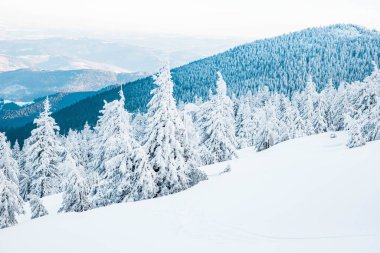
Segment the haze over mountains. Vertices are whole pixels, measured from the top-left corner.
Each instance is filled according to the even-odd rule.
[[[236,44],[233,40],[193,38],[181,37],[159,37],[142,35],[135,37],[114,37],[110,35],[97,38],[67,37],[50,37],[46,35],[32,36],[33,35],[20,38],[16,36],[7,37],[0,41],[0,98],[19,101],[29,101],[39,97],[58,92],[91,91],[97,90],[113,84],[129,82],[156,71],[163,61],[169,60],[174,67],[223,51]]]

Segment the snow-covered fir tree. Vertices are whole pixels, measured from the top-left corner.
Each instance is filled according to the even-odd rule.
[[[9,144],[4,134],[0,132],[0,228],[8,227],[17,224],[16,215],[23,213],[23,203],[22,199],[19,194],[18,179],[18,170],[19,170],[17,162],[13,159],[11,149]]]
[[[305,89],[302,93],[303,99],[305,101],[303,105],[303,109],[301,112],[301,114],[305,122],[306,132],[309,135],[315,134],[315,129],[313,119],[314,121],[315,108],[319,97],[317,92],[316,91],[316,85],[313,81],[312,75],[308,75],[308,77]]]
[[[184,124],[183,136],[181,138],[182,145],[184,148],[184,153],[185,161],[189,168],[187,171],[189,182],[188,181],[189,186],[195,185],[199,182],[207,179],[207,175],[197,168],[202,165],[201,154],[201,150],[199,142],[200,142],[198,133],[193,122],[192,116],[190,112],[184,107],[180,113]]]
[[[336,95],[337,97],[337,92],[334,86],[332,79],[330,78],[327,85],[324,89],[320,94],[322,100],[324,101],[325,105],[325,112],[322,113],[324,114],[326,118],[327,130],[334,130],[333,121],[333,108]]]
[[[146,114],[140,113],[142,112],[138,112],[134,114],[131,123],[131,129],[134,137],[139,143],[143,143],[145,137],[147,124]]]
[[[144,146],[147,151],[150,163],[151,163],[155,172],[155,179],[158,189],[157,195],[160,196],[178,192],[187,188],[198,182],[188,177],[199,169],[193,168],[191,163],[187,159],[185,153],[185,148],[183,145],[187,143],[184,139],[185,133],[184,124],[176,107],[176,103],[173,97],[173,88],[174,84],[171,78],[170,69],[168,65],[162,68],[158,74],[154,76],[154,80],[157,87],[150,92],[153,96],[148,104],[147,120],[147,137],[145,141]]]
[[[244,148],[253,146],[255,143],[255,139],[257,131],[257,125],[258,123],[254,116],[255,115],[251,107],[249,98],[251,97],[251,94],[247,94],[246,96],[242,96],[239,101],[239,104],[236,117],[236,138],[239,148]]]
[[[21,150],[22,156],[20,157],[19,164],[19,186],[20,196],[24,199],[22,200],[27,201],[29,197],[30,189],[30,172],[28,168],[26,166],[26,161],[25,150],[28,150],[28,142],[26,139],[24,142],[23,149]]]
[[[279,128],[278,121],[275,114],[275,109],[272,103],[268,103],[266,106],[257,110],[255,117],[257,117],[259,121],[257,136],[255,143],[256,150],[261,151],[266,149],[276,144],[279,140]]]
[[[67,135],[63,140],[63,141],[65,148],[65,157],[66,159],[68,154],[76,163],[83,165],[84,161],[82,159],[82,151],[80,148],[81,137],[79,133],[75,130],[70,129]],[[61,163],[60,168],[59,168],[62,174],[66,177],[70,171],[70,167],[66,165],[66,160]]]
[[[204,163],[207,164],[229,160],[237,156],[236,149],[235,124],[234,117],[233,104],[231,100],[227,95],[227,86],[220,72],[217,72],[218,76],[216,94],[210,96],[210,100],[203,105],[202,109],[201,116],[198,122],[202,134],[201,137],[201,144],[203,148],[202,152],[204,156]]]
[[[352,148],[362,146],[365,144],[365,140],[362,136],[358,122],[354,119],[348,114],[347,114],[345,118],[346,123],[347,125],[348,135],[349,137],[347,143],[346,142],[347,147]]]
[[[69,152],[67,152],[63,165],[67,167],[68,173],[66,180],[64,189],[62,205],[58,212],[81,212],[89,210],[92,206],[88,194],[88,186],[85,177],[85,172],[83,167],[74,160]]]
[[[289,139],[291,135],[291,128],[290,126],[292,122],[290,122],[291,118],[290,112],[291,110],[291,105],[287,97],[282,94],[277,93],[272,95],[271,105],[272,103],[274,107],[274,113],[273,117],[274,125],[278,127],[275,129],[277,132],[277,139],[275,140],[275,144],[281,142],[285,141]]]
[[[305,123],[302,118],[299,111],[297,106],[295,106],[292,104],[290,104],[290,106],[287,111],[289,120],[289,127],[290,139],[298,138],[304,136],[306,133],[305,128]]]
[[[318,94],[318,99],[316,103],[315,102],[316,106],[314,106],[314,112],[312,115],[311,121],[313,129],[313,132],[316,134],[326,132],[328,128],[328,124],[327,119],[328,121],[328,116],[327,112],[328,110],[328,106],[324,96],[321,96],[324,94]]]
[[[130,125],[129,114],[124,108],[125,99],[122,89],[120,92],[120,100],[116,100],[105,104],[95,130],[97,137],[97,144],[95,157],[100,159],[98,163],[101,180],[97,188],[94,198],[96,206],[101,206],[124,201],[132,201],[151,198],[156,195],[157,189],[154,180],[154,173],[147,156],[141,146],[134,138],[131,132]]]
[[[17,161],[14,159],[10,145],[4,133],[0,132],[0,171],[5,177],[5,179],[10,181],[16,185],[17,187],[18,185],[19,180],[18,182],[19,167]]]
[[[345,126],[344,120],[344,116],[347,112],[345,111],[348,106],[348,101],[346,88],[346,84],[342,82],[340,85],[332,102],[332,107],[330,108],[332,124],[332,130],[339,131],[343,130]]]
[[[22,158],[22,153],[18,140],[16,140],[13,146],[12,153],[14,159],[15,159],[19,166],[20,166],[20,162]]]
[[[31,136],[26,140],[27,144],[25,148],[24,154],[26,158],[25,166],[29,172],[30,188],[30,192],[38,197],[42,197],[59,191],[61,186],[61,174],[58,168],[59,164],[61,161],[61,155],[63,151],[58,133],[59,129],[55,121],[51,116],[49,99],[47,97],[44,103],[44,108],[39,117],[34,120],[34,124],[38,126],[31,131]]]
[[[41,217],[49,214],[45,207],[44,206],[41,200],[38,196],[32,194],[32,195],[29,196],[29,203],[31,211],[31,219],[33,219]]]
[[[82,131],[79,134],[79,150],[81,155],[80,160],[81,165],[85,167],[87,171],[88,170],[90,169],[89,166],[90,165],[93,158],[92,153],[93,155],[93,140],[94,134],[91,128],[87,122],[86,122],[84,126]]]

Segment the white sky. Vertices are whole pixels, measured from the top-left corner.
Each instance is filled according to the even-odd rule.
[[[380,0],[260,0],[122,0],[0,0],[0,29],[10,30],[23,28],[40,29],[63,29],[75,31],[120,32],[166,33],[192,36],[196,35],[222,37],[266,37],[298,30],[306,27],[327,25],[337,23],[352,23],[364,26],[368,28],[380,30]]]

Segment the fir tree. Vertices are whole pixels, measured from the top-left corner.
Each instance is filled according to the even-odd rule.
[[[257,137],[255,144],[257,151],[261,151],[266,149],[272,146],[278,142],[278,122],[275,115],[275,110],[272,104],[270,102],[266,107],[258,109],[255,116],[258,118],[259,122]]]
[[[0,133],[0,228],[8,227],[17,224],[16,214],[20,214],[24,212],[23,209],[23,202],[19,194],[18,181],[18,166],[17,162],[13,159],[10,146],[6,139],[5,135],[2,133]]]
[[[19,181],[19,186],[20,196],[24,199],[22,200],[27,201],[29,197],[30,191],[30,172],[28,168],[27,166],[26,168],[26,161],[25,150],[28,150],[28,140],[26,140],[25,139],[23,148],[21,152],[22,154],[19,161],[20,166]]]
[[[327,129],[330,130],[334,130],[333,121],[333,110],[335,98],[337,96],[337,92],[334,86],[332,79],[330,78],[327,85],[324,90],[320,93],[321,98],[325,103],[325,112],[323,112],[326,118]]]
[[[49,99],[47,97],[44,103],[44,109],[39,116],[33,122],[38,126],[32,130],[31,135],[27,140],[28,144],[24,153],[26,157],[26,162],[25,167],[28,169],[30,178],[30,192],[38,197],[42,197],[59,191],[61,186],[61,175],[58,169],[59,164],[61,161],[62,148],[60,142],[58,134],[59,128],[56,124],[54,119],[51,116]]]
[[[257,125],[254,118],[254,114],[250,105],[250,101],[249,100],[250,94],[246,94],[248,95],[243,97],[240,100],[238,109],[237,113],[236,128],[236,137],[239,148],[244,148],[253,146],[255,141],[255,135],[257,131]]]
[[[64,164],[69,172],[67,178],[64,191],[62,205],[58,212],[82,212],[91,209],[91,204],[88,197],[88,192],[87,188],[88,188],[84,173],[84,168],[75,161],[72,157],[68,151],[65,159]]]
[[[233,104],[231,100],[227,95],[227,87],[220,72],[218,72],[217,89],[217,93],[211,96],[210,100],[204,105],[199,123],[202,130],[201,143],[204,149],[203,153],[208,155],[205,158],[205,163],[208,164],[229,160],[237,156],[236,150],[235,123],[234,121]]]
[[[184,153],[185,161],[189,169],[186,172],[189,179],[188,184],[190,186],[197,184],[199,182],[207,179],[207,175],[202,171],[197,168],[202,165],[201,155],[201,151],[199,143],[199,138],[198,133],[195,128],[191,115],[184,109],[181,113],[182,119],[184,124],[184,128],[183,135],[181,139],[182,144],[184,148]]]
[[[330,108],[331,112],[332,124],[332,130],[339,131],[343,130],[345,125],[344,120],[344,116],[346,113],[346,109],[348,106],[348,101],[346,91],[346,85],[345,83],[341,83],[337,91],[333,101],[332,104],[332,108]]]
[[[346,145],[350,148],[362,146],[365,144],[365,141],[361,134],[360,127],[358,124],[358,122],[347,114],[346,117],[346,122],[348,130],[348,135],[349,137]]]
[[[160,196],[175,193],[183,190],[195,183],[189,177],[190,172],[197,169],[190,167],[186,160],[183,144],[185,143],[184,136],[184,126],[176,107],[176,103],[173,97],[173,88],[174,84],[171,78],[170,70],[168,64],[162,68],[158,74],[154,76],[154,80],[157,87],[150,92],[153,96],[148,104],[147,121],[148,134],[144,145],[147,151],[150,162],[155,172],[156,182],[158,189],[157,195]]]
[[[104,108],[101,112],[102,114],[95,129],[98,137],[97,150],[96,156],[101,158],[99,163],[102,181],[100,183],[95,196],[95,201],[97,206],[102,206],[123,201],[140,200],[154,197],[157,191],[154,181],[154,177],[152,168],[149,163],[147,156],[141,146],[133,137],[130,129],[129,114],[124,108],[125,99],[122,90],[120,92],[120,100],[116,100],[110,103],[105,103]]]
[[[22,155],[22,154],[18,140],[16,140],[13,147],[12,152],[13,157],[20,167],[20,163]]]
[[[326,132],[328,128],[328,124],[327,120],[328,118],[327,113],[328,107],[327,109],[327,104],[323,96],[320,95],[318,100],[315,107],[314,108],[314,112],[312,115],[311,121],[314,129],[314,133],[317,133],[315,134]]]

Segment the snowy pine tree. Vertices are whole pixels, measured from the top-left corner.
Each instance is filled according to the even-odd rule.
[[[217,89],[217,93],[211,96],[209,101],[205,103],[202,110],[202,114],[199,120],[199,127],[202,133],[201,140],[201,144],[203,147],[203,154],[208,154],[205,158],[205,164],[209,164],[229,160],[237,156],[236,149],[235,124],[234,119],[233,104],[231,100],[227,95],[227,87],[220,72],[218,72]]]
[[[254,114],[250,105],[250,101],[249,100],[250,94],[246,94],[248,95],[240,98],[239,105],[237,112],[236,123],[236,138],[239,148],[244,148],[254,146],[255,138],[257,130],[257,126],[256,122],[254,118]]]
[[[60,142],[58,134],[59,128],[56,124],[54,119],[51,116],[49,99],[47,97],[44,103],[44,109],[39,116],[33,122],[38,126],[31,131],[31,136],[26,140],[28,144],[26,145],[24,154],[26,157],[26,162],[25,166],[29,172],[30,180],[30,192],[35,195],[42,197],[59,191],[61,186],[61,175],[58,169],[59,164],[61,161],[62,148]]]
[[[69,152],[67,152],[63,166],[67,167],[68,173],[65,185],[63,197],[62,205],[58,212],[82,212],[91,209],[91,203],[88,196],[88,186],[85,177],[84,173],[84,168],[74,160]]]
[[[334,99],[332,103],[332,107],[329,109],[331,110],[332,130],[339,131],[343,130],[345,125],[344,120],[344,116],[346,113],[346,109],[348,106],[348,102],[346,88],[346,84],[345,83],[341,83],[337,91]]]
[[[0,132],[0,228],[8,227],[17,224],[16,215],[23,213],[23,202],[19,194],[18,181],[18,166],[17,162],[13,159],[10,146],[4,134]]]
[[[289,120],[289,127],[290,139],[298,138],[304,136],[306,133],[305,128],[305,123],[302,118],[297,107],[290,104],[290,106],[287,111]]]
[[[302,106],[301,113],[301,115],[305,123],[305,126],[306,134],[309,135],[315,134],[313,119],[314,119],[315,107],[316,102],[318,98],[318,94],[316,91],[316,86],[312,79],[312,75],[309,75],[307,81],[305,89],[301,94],[302,99],[304,102]]]
[[[325,112],[323,112],[326,118],[327,129],[330,130],[334,130],[333,121],[333,108],[336,95],[337,97],[337,92],[332,81],[332,79],[329,79],[329,81],[327,85],[323,91],[320,94],[321,99],[325,102]]]
[[[321,93],[318,97],[318,102],[317,100],[316,105],[314,108],[314,112],[311,119],[312,124],[314,131],[315,134],[326,132],[328,128],[328,124],[327,120],[328,120],[327,116],[328,106],[327,108],[327,103],[324,99],[324,98]]]
[[[84,126],[82,131],[79,134],[79,151],[81,155],[80,160],[81,165],[87,169],[85,170],[90,170],[90,165],[93,158],[93,141],[94,134],[90,127],[88,123],[86,122]]]
[[[345,120],[347,125],[348,133],[349,138],[346,144],[349,148],[357,147],[362,146],[366,143],[365,142],[364,138],[363,138],[360,130],[360,126],[359,126],[357,121],[347,114],[345,118],[347,118]]]
[[[28,150],[28,140],[26,140],[25,139],[23,148],[21,151],[22,155],[20,158],[19,163],[20,167],[19,172],[19,186],[20,196],[24,199],[22,200],[27,201],[30,193],[30,172],[28,168],[26,166],[26,161],[25,150]]]
[[[182,145],[184,148],[184,153],[185,161],[189,169],[186,172],[189,179],[188,185],[191,186],[196,184],[199,182],[207,179],[207,175],[202,171],[197,168],[202,165],[201,155],[201,151],[199,143],[199,137],[198,133],[195,128],[192,118],[189,112],[188,113],[185,108],[181,113],[182,118],[184,125],[183,135],[181,139]]]
[[[20,146],[18,140],[16,140],[13,147],[12,152],[13,157],[20,167],[20,163],[22,156],[22,152],[20,148]]]
[[[278,142],[279,138],[279,130],[278,121],[275,114],[275,109],[272,103],[268,103],[265,108],[259,108],[256,112],[255,118],[256,116],[259,121],[257,136],[255,142],[256,150],[261,151],[266,149],[272,146]]]
[[[140,200],[154,197],[157,191],[154,181],[153,170],[143,149],[133,136],[130,129],[129,114],[124,108],[125,99],[122,90],[120,92],[120,100],[116,100],[110,103],[105,103],[104,107],[95,130],[98,138],[96,157],[101,159],[98,163],[101,168],[96,170],[101,172],[101,180],[94,198],[97,206],[102,206],[123,201]]]
[[[157,195],[161,196],[178,192],[183,190],[191,186],[196,183],[189,176],[195,171],[199,171],[195,168],[192,168],[185,156],[185,147],[183,146],[187,141],[183,139],[185,130],[183,122],[176,107],[176,103],[173,97],[173,88],[174,84],[171,78],[170,69],[166,64],[154,78],[155,83],[158,87],[151,91],[153,96],[148,104],[147,123],[148,134],[144,145],[147,151],[150,162],[155,172],[156,182],[158,189]]]

